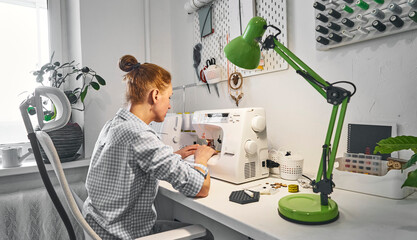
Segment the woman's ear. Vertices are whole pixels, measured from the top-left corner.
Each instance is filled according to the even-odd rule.
[[[152,91],[151,89],[150,96],[151,100],[151,104],[153,104],[157,103],[160,97],[160,93],[159,89],[153,89]]]

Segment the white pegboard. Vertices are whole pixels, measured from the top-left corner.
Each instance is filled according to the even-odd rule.
[[[202,43],[201,62],[198,69],[200,71],[205,65],[207,59],[216,58],[216,64],[222,68],[222,80],[228,80],[227,59],[224,54],[223,50],[227,42],[227,35],[230,33],[229,0],[216,0],[212,2],[212,26],[215,32],[201,39],[200,36],[199,17],[197,12],[194,13],[194,44]],[[281,29],[281,34],[278,36],[278,40],[287,47],[286,0],[256,0],[256,16],[262,17],[266,20],[268,25],[273,25]],[[254,70],[247,70],[236,67],[233,64],[229,62],[229,74],[233,73],[236,68],[244,77],[266,73],[288,69],[288,65],[274,50],[264,51],[262,53],[264,57],[265,64],[263,70],[258,69]],[[277,34],[269,28],[264,35],[264,39],[271,34]]]
[[[409,5],[416,0],[392,0],[378,1],[383,3],[378,3],[374,0],[362,0],[369,5],[369,9],[365,10],[357,6],[357,0],[349,1],[351,0],[338,0],[334,1],[330,0],[316,1],[316,2],[324,5],[326,9],[322,10],[315,9],[315,16],[322,14],[328,18],[328,22],[325,22],[315,19],[315,25],[316,29],[319,25],[328,29],[329,33],[321,33],[316,30],[316,38],[320,37],[330,40],[327,45],[317,42],[316,45],[316,49],[321,50],[326,50],[346,45],[369,40],[408,31],[417,29],[417,23],[409,18],[408,15],[410,11],[417,11],[417,2],[414,6]],[[396,27],[389,20],[392,15],[397,15],[405,23],[400,27]],[[381,32],[371,25],[374,20],[378,20],[387,27]],[[393,12],[387,7],[393,3],[397,4],[401,9],[400,13]],[[336,34],[342,37],[342,39],[339,43],[328,38],[330,33]],[[328,14],[329,9],[333,9],[337,11],[341,14],[341,18],[336,18]],[[340,30],[333,30],[328,28],[327,23],[328,25],[331,21],[341,26]],[[354,23],[354,27],[349,27],[341,22],[345,17]],[[372,11],[376,11],[375,9],[382,11],[384,17],[379,18],[372,14]],[[349,7],[353,10],[353,14],[342,9],[343,4]],[[364,22],[357,19],[359,14],[368,19],[368,21]],[[361,33],[358,29],[358,27],[365,29],[365,33]],[[344,35],[344,33],[351,35],[350,37]]]

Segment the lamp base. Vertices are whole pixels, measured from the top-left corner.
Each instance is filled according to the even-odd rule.
[[[338,219],[339,215],[338,206],[334,200],[328,199],[328,206],[321,206],[320,195],[316,194],[295,194],[284,197],[279,200],[278,207],[278,212],[280,216],[286,220],[297,223],[311,225],[317,225],[330,223]]]

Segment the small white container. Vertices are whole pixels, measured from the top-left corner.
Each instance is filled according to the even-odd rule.
[[[272,149],[269,154],[269,159],[273,161],[277,162],[280,164],[279,169],[279,173],[281,178],[287,180],[296,180],[302,177],[303,167],[303,161],[304,161],[301,155],[297,154],[293,154],[289,151],[279,151]],[[276,168],[272,168],[270,172],[272,173],[270,174],[278,174],[278,169]]]

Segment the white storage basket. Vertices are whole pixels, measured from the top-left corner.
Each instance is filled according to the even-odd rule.
[[[279,169],[279,173],[281,178],[287,180],[296,180],[302,177],[303,169],[303,162],[304,160],[300,155],[296,154],[291,154],[290,151],[283,151],[271,150],[269,154],[270,159],[279,163],[280,164]],[[276,170],[272,170],[271,173],[276,173]]]

